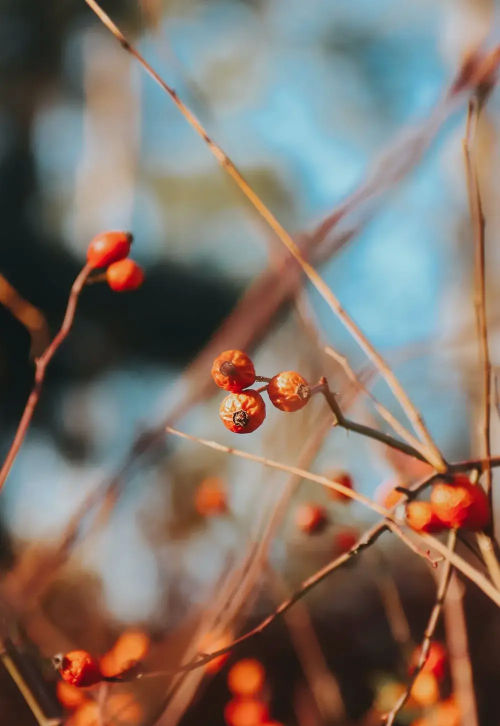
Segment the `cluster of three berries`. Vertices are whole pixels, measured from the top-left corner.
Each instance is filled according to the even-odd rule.
[[[299,373],[292,371],[282,372],[270,379],[257,376],[253,362],[247,354],[239,350],[230,350],[222,353],[215,359],[211,373],[216,384],[221,388],[231,392],[221,403],[219,412],[223,424],[233,433],[252,433],[264,422],[266,415],[265,403],[259,391],[248,388],[258,380],[266,381],[264,388],[272,404],[281,411],[294,412],[304,407],[310,399],[311,389],[308,383]]]

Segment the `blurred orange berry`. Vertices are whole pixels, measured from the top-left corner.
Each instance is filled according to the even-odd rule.
[[[265,670],[261,663],[255,659],[242,659],[233,665],[229,672],[227,681],[229,689],[233,694],[240,696],[253,696],[259,693],[263,688],[265,676]]]
[[[239,393],[232,393],[225,397],[221,403],[219,411],[221,419],[226,428],[235,433],[242,434],[251,433],[257,429],[263,422],[266,416],[266,410],[264,401],[261,395],[253,390],[249,389]]]
[[[328,476],[335,482],[351,490],[354,489],[352,476],[347,472],[341,472],[336,474]],[[344,503],[348,503],[352,500],[350,497],[343,493],[333,489],[328,489],[328,493],[331,498],[337,501]]]
[[[71,685],[65,681],[63,680],[57,682],[56,689],[57,698],[64,707],[68,709],[73,709],[85,702],[86,698],[85,692],[75,686]]]
[[[211,372],[212,377],[217,385],[222,389],[238,393],[252,385],[255,382],[256,376],[254,365],[250,357],[242,351],[238,350],[229,350],[220,354],[215,360],[212,367]]]
[[[119,292],[123,292],[132,291],[140,287],[144,281],[145,277],[143,269],[133,260],[127,258],[113,263],[107,268],[106,275],[106,279],[110,288],[114,291]]]
[[[268,385],[267,390],[270,400],[275,407],[284,412],[295,412],[303,408],[309,400],[311,393],[310,387],[308,383],[299,373],[292,371],[286,371],[280,373],[273,377]]]
[[[432,673],[439,681],[442,681],[446,674],[447,660],[447,651],[444,645],[436,641],[433,641],[430,646],[428,656],[422,670],[422,672]],[[421,646],[418,646],[414,651],[410,660],[410,674],[417,665],[420,657],[421,650]]]
[[[124,231],[109,231],[99,234],[93,238],[89,245],[87,252],[87,262],[94,268],[106,267],[110,264],[122,260],[128,256],[133,238],[132,234]]]
[[[207,477],[200,484],[195,493],[195,506],[199,514],[205,517],[227,513],[227,500],[224,483],[222,479],[218,477]]]
[[[258,700],[246,698],[237,698],[228,702],[224,710],[224,720],[228,726],[260,726],[269,717],[268,708],[266,704]]]
[[[338,531],[334,536],[334,552],[338,555],[346,553],[354,547],[360,538],[360,535],[357,529],[350,527],[345,527]]]
[[[99,708],[96,702],[92,701],[87,701],[77,708],[77,709],[66,722],[67,726],[99,726],[99,716],[100,718]]]
[[[415,531],[429,533],[438,533],[444,530],[445,526],[436,515],[431,504],[424,501],[414,501],[408,503],[406,507],[406,523]]]
[[[322,532],[328,524],[328,515],[326,509],[320,505],[306,503],[298,507],[295,520],[299,530],[310,535]]]
[[[430,500],[435,515],[442,521],[445,526],[452,528],[463,528],[475,531],[480,531],[488,524],[490,517],[488,498],[480,485],[471,483],[466,475],[456,475],[452,484],[438,483],[432,489]]]
[[[125,725],[126,724],[136,724],[142,719],[143,715],[141,707],[134,696],[130,694],[123,693],[110,695],[106,700],[105,705],[103,710],[106,717],[106,723]]]
[[[457,703],[452,696],[444,701],[437,703],[431,714],[430,726],[462,726],[462,721],[460,709]]]
[[[389,510],[405,500],[404,494],[396,490],[396,487],[404,487],[404,485],[397,481],[388,481],[383,483],[375,490],[375,499],[380,505]]]
[[[232,642],[233,638],[230,633],[226,633],[220,636],[214,638],[213,634],[209,632],[201,641],[199,648],[201,653],[206,654],[210,654],[228,646]],[[217,673],[223,666],[232,653],[228,652],[213,659],[203,666],[205,672],[212,674]]]
[[[422,707],[427,707],[436,703],[439,698],[439,687],[437,679],[432,673],[426,672],[421,672],[417,677],[411,689],[411,695],[415,702],[419,704]]]
[[[98,663],[88,652],[81,650],[76,650],[67,653],[54,656],[52,660],[54,666],[59,672],[62,678],[71,685],[78,687],[87,687],[99,683],[102,679],[102,674]]]
[[[103,674],[107,677],[117,676],[130,668],[145,657],[149,649],[150,643],[150,639],[144,632],[136,630],[130,630],[121,634],[113,646],[100,660],[100,667]]]

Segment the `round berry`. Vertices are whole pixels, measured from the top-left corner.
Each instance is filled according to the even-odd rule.
[[[93,268],[99,268],[106,267],[112,263],[122,260],[128,256],[133,238],[132,234],[124,231],[108,231],[98,235],[91,241],[87,250],[87,262]]]
[[[223,480],[217,477],[209,477],[202,481],[195,493],[195,505],[199,514],[205,517],[224,514],[227,512],[227,498]]]
[[[408,504],[406,508],[406,522],[415,532],[436,533],[443,531],[445,527],[442,521],[437,517],[431,504],[423,501],[413,501]]]
[[[436,484],[433,488],[430,499],[431,504],[434,514],[448,528],[464,528],[473,531],[481,531],[488,524],[490,517],[488,498],[479,484],[472,484],[465,475],[456,475],[452,484],[444,483]]]
[[[334,535],[334,551],[336,556],[347,553],[356,545],[360,538],[358,530],[352,527],[344,527]]]
[[[269,715],[268,708],[264,702],[250,698],[236,698],[228,702],[224,710],[224,719],[227,726],[256,726],[266,721]]]
[[[286,371],[278,374],[272,378],[268,386],[267,391],[270,399],[273,405],[280,410],[286,412],[294,412],[303,408],[307,403],[311,394],[310,387],[306,380],[298,373],[293,371]]]
[[[106,279],[111,289],[117,292],[123,292],[135,290],[142,285],[145,277],[143,269],[134,261],[127,258],[114,263],[109,266],[106,272]]]
[[[264,401],[261,395],[257,392],[253,390],[246,390],[240,393],[232,393],[225,397],[221,403],[219,412],[223,423],[232,432],[241,434],[253,432],[262,424],[266,416],[266,410]]]
[[[296,524],[299,530],[309,535],[321,533],[325,529],[328,524],[328,515],[326,509],[320,505],[310,504],[303,504],[297,509],[296,516]]]
[[[340,473],[333,475],[329,477],[335,482],[342,485],[350,490],[354,489],[352,476],[347,472],[340,472]],[[343,503],[347,503],[351,501],[350,497],[343,493],[334,489],[328,489],[329,496],[336,501]]]
[[[215,360],[212,367],[211,374],[215,382],[220,388],[233,392],[240,392],[251,385],[255,382],[256,376],[254,365],[250,357],[242,351],[238,350],[229,350],[220,354]]]
[[[241,697],[251,697],[261,692],[264,685],[265,675],[264,667],[257,659],[242,659],[233,665],[229,672],[227,682],[229,690],[234,694]]]
[[[71,685],[79,687],[88,687],[94,685],[102,680],[102,674],[98,663],[87,651],[77,650],[62,654],[56,655],[52,660],[54,666],[60,673],[62,678]]]
[[[431,643],[427,658],[421,672],[432,673],[439,681],[443,680],[446,674],[447,664],[447,652],[445,646],[439,642],[433,641]],[[421,646],[417,646],[414,651],[410,660],[410,675],[418,664],[421,652]]]

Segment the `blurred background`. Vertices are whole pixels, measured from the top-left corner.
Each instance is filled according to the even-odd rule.
[[[6,455],[33,383],[34,358],[61,323],[72,282],[83,265],[89,240],[105,228],[134,231],[133,256],[147,271],[140,291],[119,295],[98,283],[83,290],[72,332],[51,364],[32,426],[1,495],[2,619],[33,688],[41,689],[47,716],[80,726],[94,724],[233,724],[224,709],[229,699],[227,672],[242,657],[256,658],[265,668],[266,685],[261,695],[273,720],[291,726],[377,723],[407,674],[406,655],[421,638],[436,593],[432,569],[389,537],[311,593],[290,619],[280,620],[209,673],[202,669],[176,680],[166,676],[110,688],[103,716],[91,708],[102,692],[69,709],[44,661],[58,651],[79,647],[101,656],[129,632],[132,649],[143,636],[148,669],[167,670],[255,625],[304,579],[345,549],[352,536],[374,521],[370,510],[332,500],[319,487],[191,443],[168,439],[108,487],[107,495],[78,519],[78,535],[67,543],[68,527],[97,486],[119,471],[139,433],[169,415],[190,393],[195,402],[173,420],[181,430],[320,473],[350,471],[356,490],[381,502],[393,486],[418,480],[426,469],[343,431],[331,431],[320,401],[293,416],[270,410],[264,427],[242,441],[222,428],[217,414],[223,392],[203,386],[211,363],[182,374],[220,329],[227,350],[240,332],[261,376],[297,368],[312,382],[325,373],[353,418],[378,426],[372,410],[355,394],[339,364],[322,352],[328,343],[360,370],[367,361],[316,293],[302,289],[299,315],[287,296],[261,294],[258,307],[247,302],[231,329],[224,323],[246,291],[268,275],[274,260],[271,235],[170,100],[119,45],[81,0],[0,0],[0,178],[2,303],[8,298],[6,280],[29,305],[34,338],[7,306],[0,306],[0,449]],[[116,0],[102,5],[204,124],[288,231],[311,232],[365,177],[373,162],[404,128],[428,117],[468,52],[496,31],[496,6],[488,0],[224,0]],[[481,379],[474,326],[472,244],[461,146],[465,125],[464,104],[445,124],[421,162],[389,195],[377,200],[348,243],[325,257],[321,272],[348,311],[387,358],[419,408],[448,461],[478,454]],[[447,702],[458,683],[453,667],[430,702],[413,701],[397,723],[500,725],[500,618],[491,603],[470,585],[464,595],[458,582],[438,638],[444,641],[465,606],[478,719],[461,703],[459,721],[437,721],[435,701]],[[487,226],[489,313],[493,367],[499,362],[497,274],[498,94],[493,93],[478,130],[478,160]],[[37,723],[5,670],[0,677],[0,710],[5,724]],[[310,502],[326,511],[329,525],[315,538],[297,528],[297,509]],[[401,421],[402,413],[381,383],[371,377],[372,389]],[[219,501],[215,517],[200,500],[200,484]],[[500,451],[496,412],[492,417],[492,450]]]

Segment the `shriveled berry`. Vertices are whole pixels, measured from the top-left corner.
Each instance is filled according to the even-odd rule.
[[[238,350],[229,350],[220,354],[215,360],[212,367],[211,374],[215,382],[220,388],[233,392],[240,392],[251,385],[255,382],[256,376],[254,365],[250,357],[242,351]]]
[[[56,655],[52,660],[54,666],[60,673],[62,678],[71,685],[79,687],[88,687],[94,685],[102,680],[102,674],[98,662],[88,652],[81,650],[77,650],[62,654]]]
[[[133,238],[132,234],[124,231],[108,231],[98,235],[91,241],[87,250],[87,262],[93,268],[101,268],[106,267],[112,263],[122,260],[128,256]]]
[[[267,392],[272,403],[275,407],[282,411],[289,412],[294,412],[303,408],[309,400],[311,393],[310,387],[308,383],[299,373],[292,371],[286,371],[278,374],[272,378],[267,388]]]
[[[195,493],[195,506],[200,515],[205,517],[223,514],[227,512],[227,498],[223,480],[217,477],[208,477],[202,481]]]
[[[481,531],[488,523],[490,518],[488,498],[479,484],[472,484],[465,475],[456,475],[452,484],[444,483],[438,483],[433,487],[430,499],[434,514],[446,527],[468,529],[472,531]]]
[[[329,477],[335,482],[342,485],[350,490],[354,490],[353,480],[351,476],[348,472],[340,472]],[[328,489],[329,496],[334,500],[343,503],[347,503],[351,501],[351,498],[345,494],[339,491],[332,489]]]
[[[133,260],[127,258],[114,263],[109,266],[106,272],[106,277],[109,287],[116,292],[124,292],[134,290],[141,286],[144,280],[145,276],[143,269]]]
[[[436,515],[431,504],[423,501],[413,501],[408,504],[406,508],[406,522],[412,529],[418,532],[433,533],[437,533],[444,530],[445,526]]]
[[[254,432],[263,422],[266,416],[266,410],[264,401],[261,395],[257,392],[251,389],[238,393],[232,393],[225,397],[221,403],[219,412],[222,421],[226,427],[232,432],[241,434]]]
[[[309,535],[321,533],[325,529],[329,522],[328,514],[325,508],[320,505],[306,503],[301,505],[297,510],[295,519],[298,529]]]
[[[431,673],[436,677],[438,681],[442,681],[446,675],[447,663],[447,651],[444,645],[437,641],[433,641],[430,646],[427,658],[421,671]],[[411,674],[419,662],[421,651],[421,646],[418,646],[414,651],[410,660],[410,667],[409,672]]]

